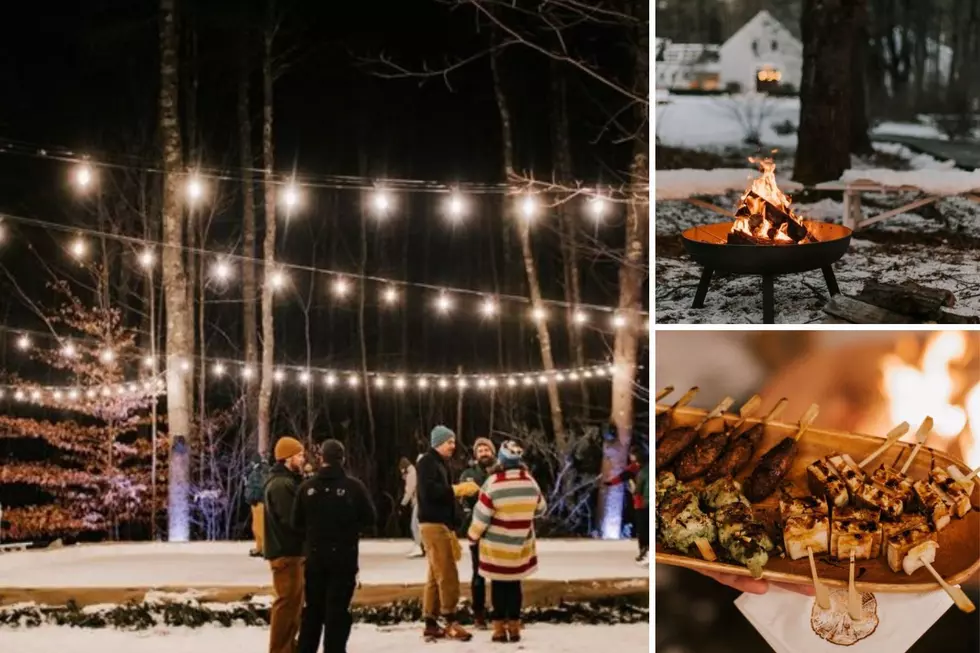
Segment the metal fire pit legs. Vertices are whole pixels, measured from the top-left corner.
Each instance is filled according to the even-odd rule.
[[[773,274],[762,274],[763,307],[763,324],[773,324],[775,315],[774,288],[774,281],[777,275]],[[713,274],[712,268],[704,267],[702,273],[695,296],[692,308],[699,309],[704,307],[704,303]],[[831,265],[821,266],[830,297],[841,293]]]

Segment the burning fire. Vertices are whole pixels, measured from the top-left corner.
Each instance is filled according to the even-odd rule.
[[[751,158],[750,162],[758,164],[762,173],[760,177],[756,178],[740,199],[736,214],[736,218],[728,239],[729,243],[772,244],[789,245],[804,242],[812,242],[816,240],[803,223],[802,219],[792,211],[791,198],[779,189],[775,176],[775,162],[771,159],[759,159]]]
[[[883,384],[882,389],[888,406],[889,424],[907,421],[913,426],[905,439],[912,440],[917,425],[928,415],[934,418],[933,433],[945,439],[958,438],[964,459],[973,468],[980,464],[980,448],[971,430],[980,432],[980,381],[975,377],[966,377],[964,371],[971,357],[967,333],[944,331],[932,334],[927,342],[917,365],[910,364],[897,354],[889,354],[882,359]],[[944,448],[948,448],[953,443],[947,442]]]

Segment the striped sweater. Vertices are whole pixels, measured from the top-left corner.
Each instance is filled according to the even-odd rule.
[[[533,519],[544,512],[546,503],[537,484],[525,467],[499,469],[491,473],[482,488],[474,510],[468,536],[471,541],[479,541],[479,572],[482,577],[492,580],[509,581],[520,580],[529,576],[537,570],[537,560]]]

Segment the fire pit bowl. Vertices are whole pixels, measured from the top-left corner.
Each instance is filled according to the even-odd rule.
[[[726,222],[693,227],[683,231],[682,238],[685,248],[695,262],[704,267],[694,302],[693,308],[703,308],[705,299],[712,275],[715,271],[745,275],[760,275],[763,279],[763,310],[765,323],[774,323],[774,280],[775,276],[822,269],[831,296],[840,293],[831,265],[842,257],[849,247],[852,230],[844,226],[828,223],[806,221],[806,226],[819,242],[787,245],[759,245],[727,244],[727,236],[734,223]]]

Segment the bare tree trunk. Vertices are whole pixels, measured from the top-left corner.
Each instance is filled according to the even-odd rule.
[[[271,419],[271,399],[273,380],[274,334],[273,313],[273,289],[270,281],[274,267],[276,243],[276,197],[273,175],[274,159],[272,133],[273,125],[273,89],[272,50],[275,28],[275,9],[274,0],[267,0],[267,21],[264,34],[264,51],[262,67],[263,85],[263,127],[262,132],[265,235],[263,252],[264,256],[264,270],[261,297],[262,331],[262,364],[257,416],[258,428],[259,452],[269,451]]]
[[[193,366],[193,336],[188,326],[193,313],[187,302],[187,282],[182,253],[184,224],[180,193],[183,168],[181,138],[178,111],[178,43],[175,21],[175,0],[160,0],[159,33],[161,59],[160,66],[159,127],[163,153],[163,204],[162,208],[164,248],[162,258],[162,272],[166,309],[167,390],[168,428],[170,443],[168,491],[168,540],[173,541],[189,540],[189,457],[188,444],[192,407],[192,399],[188,381],[192,376],[184,372],[184,365]]]
[[[868,28],[868,12],[866,4],[862,2],[856,11],[857,15],[855,22],[855,35],[852,54],[851,75],[852,73],[851,107],[850,152],[855,154],[866,155],[873,152],[869,135],[867,104],[866,69],[867,65],[869,35]]]
[[[568,203],[563,203],[558,206],[560,226],[560,239],[564,270],[565,293],[568,306],[566,313],[566,324],[571,357],[579,367],[585,366],[585,354],[580,330],[573,319],[576,311],[581,304],[580,273],[578,264],[577,223]],[[553,60],[551,64],[552,126],[552,139],[554,166],[557,184],[571,186],[574,177],[571,150],[567,106],[567,86],[560,62]],[[589,413],[589,397],[587,385],[583,379],[580,385],[582,400],[581,414],[584,419]]]
[[[610,420],[616,430],[616,439],[605,446],[602,472],[603,478],[611,478],[621,473],[627,464],[634,420],[634,402],[633,385],[636,374],[643,284],[645,276],[645,249],[648,240],[649,220],[649,194],[634,190],[627,208],[626,232],[625,236],[626,254],[619,271],[619,295],[618,312],[627,320],[627,326],[616,330],[614,346],[614,372],[612,382],[612,407]],[[603,538],[617,539],[621,536],[624,489],[621,485],[600,488],[598,520]],[[647,97],[649,89],[648,35],[641,22],[635,52],[635,62],[637,95]],[[630,179],[636,187],[643,188],[649,184],[648,144],[645,139],[636,137]],[[645,125],[648,119],[645,106],[638,106],[636,111],[638,125]],[[644,5],[639,5],[639,16],[646,16]]]
[[[506,178],[510,179],[514,171],[512,134],[510,116],[495,57],[491,55],[494,88],[501,122],[504,170]],[[542,297],[531,243],[529,222],[520,219],[517,227],[533,310],[543,310]],[[556,442],[561,449],[565,448],[567,441],[557,384],[553,374],[548,374],[547,390],[548,394],[552,425]],[[536,320],[537,331],[543,367],[546,373],[554,371],[554,364],[549,333],[546,320]],[[507,268],[507,262],[505,257],[505,275]]]
[[[852,81],[852,49],[856,32],[855,21],[864,0],[804,0],[802,21],[803,51],[803,67],[801,89],[801,115],[798,146],[793,179],[806,185],[838,179],[850,165]]]
[[[241,56],[238,87],[237,110],[239,133],[239,152],[242,171],[243,207],[243,230],[244,250],[246,259],[243,263],[243,315],[246,364],[254,373],[258,372],[257,296],[256,271],[252,259],[255,255],[255,198],[252,171],[254,163],[252,156],[251,137],[252,130],[249,101],[249,85],[248,36],[242,35]],[[246,431],[250,446],[257,437],[256,424],[259,388],[253,379],[246,385]],[[256,443],[257,451],[264,457],[268,454],[269,443],[267,438]]]
[[[367,233],[365,216],[361,214],[361,234],[360,267],[358,315],[358,326],[364,396],[369,427],[369,434],[367,450],[369,457],[373,458],[375,451],[376,428],[372,401],[370,380],[367,376],[367,353],[365,331],[365,279],[367,260]]]

